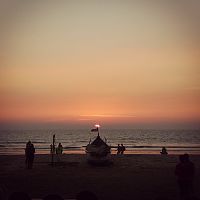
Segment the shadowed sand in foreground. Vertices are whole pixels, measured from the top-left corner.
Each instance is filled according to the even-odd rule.
[[[89,190],[95,193],[100,200],[113,199],[117,200],[126,199],[154,200],[158,197],[163,197],[170,199],[179,199],[178,188],[175,175],[174,174],[175,167],[178,161],[178,156],[172,155],[165,156],[159,155],[112,155],[113,165],[102,167],[94,167],[87,164],[85,155],[71,155],[63,154],[61,158],[62,163],[52,167],[49,163],[51,159],[50,155],[35,155],[35,159],[33,169],[29,170],[25,168],[25,157],[21,155],[0,156],[0,186],[5,187],[8,195],[15,191],[23,191],[28,193],[33,198],[42,198],[48,194],[56,193],[61,195],[64,199],[75,199],[77,193],[83,190]],[[195,177],[195,195],[200,196],[200,159],[199,155],[191,155],[190,158],[195,165],[196,170]]]

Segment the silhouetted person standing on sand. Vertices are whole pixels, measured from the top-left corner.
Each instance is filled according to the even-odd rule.
[[[121,152],[121,148],[120,144],[118,144],[117,149],[117,154],[120,154]]]
[[[63,152],[63,147],[61,143],[59,143],[58,147],[56,149],[56,154],[62,154]]]
[[[31,169],[33,165],[35,150],[34,145],[30,142],[32,141],[28,141],[26,145],[25,153],[26,159],[26,167],[27,169]]]
[[[179,156],[180,162],[176,165],[175,174],[176,175],[178,179],[178,183],[180,191],[180,195],[181,199],[184,199],[192,195],[193,193],[193,183],[195,170],[194,165],[189,159],[189,155],[188,154],[184,154]]]
[[[124,154],[124,152],[126,149],[124,145],[122,143],[121,146],[121,154]]]
[[[63,152],[63,147],[61,143],[59,143],[57,148],[56,149],[56,153],[58,162],[62,161],[61,160],[61,155]]]

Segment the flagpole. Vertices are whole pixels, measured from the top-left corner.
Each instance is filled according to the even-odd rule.
[[[55,133],[53,136],[53,142],[52,151],[53,149],[52,153],[52,157],[51,161],[52,167],[54,164],[54,160],[55,146]]]

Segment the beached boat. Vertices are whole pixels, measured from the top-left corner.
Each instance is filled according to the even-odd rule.
[[[99,131],[98,127],[95,129],[90,130],[93,132],[96,131],[98,132],[98,136],[95,139],[95,140],[88,144],[86,147],[87,161],[91,164],[101,165],[102,164],[107,164],[111,163],[111,147],[105,142],[107,141],[103,141],[99,135]]]

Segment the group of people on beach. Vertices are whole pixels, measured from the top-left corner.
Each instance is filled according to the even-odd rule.
[[[123,144],[119,145],[121,144],[118,144],[117,149],[117,154],[124,154],[124,152],[126,149],[124,145]]]
[[[25,154],[25,164],[27,169],[32,169],[34,160],[35,148],[32,142],[30,140],[26,143]],[[60,157],[59,155],[63,153],[63,147],[61,143],[60,142],[56,148],[51,144],[50,147],[50,153],[52,154],[56,153],[56,154],[58,157],[58,161],[60,161]]]
[[[186,198],[192,196],[193,192],[193,186],[195,170],[194,164],[190,161],[189,156],[188,154],[184,154],[179,156],[179,162],[176,166],[175,170],[175,174],[177,177],[177,182],[179,187],[181,200],[182,199],[188,199]],[[31,169],[33,165],[35,150],[34,146],[30,140],[26,143],[25,155],[26,157],[25,164],[26,162],[26,167],[27,169]],[[52,144],[51,146],[51,153],[55,153],[58,155],[63,153],[63,147],[61,143],[59,143],[56,149]],[[124,145],[122,144],[118,144],[117,150],[117,154],[123,154],[126,149]],[[161,152],[159,153],[167,155],[168,154],[166,149],[167,148],[163,147]]]
[[[188,153],[183,155],[180,155],[179,158],[180,162],[176,165],[175,172],[176,177],[177,175],[177,180],[180,192],[180,200],[199,200],[199,198],[193,196],[194,192],[193,189],[193,185],[195,172],[195,168],[193,162],[190,161]],[[76,196],[76,200],[86,200],[84,199],[90,200],[98,200],[98,198],[93,192],[89,191],[80,191]],[[31,199],[27,193],[19,192],[15,192],[10,196],[9,200],[19,200],[17,199],[31,200]],[[65,200],[59,195],[55,194],[51,194],[44,197],[43,200]],[[29,148],[34,148],[31,142],[29,141],[26,146],[27,146],[27,150]],[[158,198],[163,200],[166,198],[162,197],[164,198]]]
[[[55,147],[52,143],[50,146],[50,153],[52,154],[56,153],[57,154],[62,154],[63,152],[63,147],[61,143],[60,142],[56,148]]]

